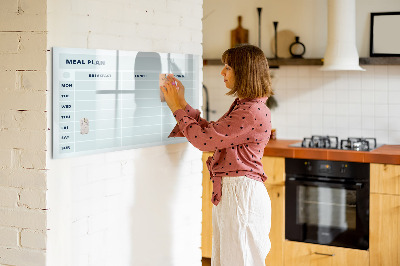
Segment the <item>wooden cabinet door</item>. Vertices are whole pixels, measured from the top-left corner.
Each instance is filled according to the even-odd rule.
[[[285,158],[281,157],[277,157],[263,156],[261,163],[262,161],[264,171],[268,178],[267,179],[265,183],[267,184],[280,185],[284,185],[285,183]]]
[[[271,201],[271,230],[269,236],[271,243],[271,249],[268,254],[266,258],[266,266],[272,266],[283,265],[284,236],[285,232],[285,225],[284,221],[285,215],[284,209],[285,211],[285,196],[284,192],[285,192],[284,186],[277,186],[265,184]]]
[[[371,193],[379,193],[396,195],[400,195],[400,165],[380,164],[374,164],[370,163],[370,189]]]
[[[313,244],[290,241],[285,240],[285,261],[284,265],[287,266],[369,266],[369,255],[368,251],[321,245],[317,245]]]
[[[382,265],[387,266],[396,266],[400,265],[400,196],[394,195],[371,194],[370,199],[370,256],[371,266],[378,266]]]
[[[203,188],[202,197],[202,233],[201,237],[202,249],[202,257],[211,258],[212,250],[212,207],[213,205],[211,201],[212,191],[212,182],[210,182],[210,175],[207,167],[206,162],[209,156],[212,156],[212,153],[205,152],[202,157],[203,165],[203,179],[202,184]]]

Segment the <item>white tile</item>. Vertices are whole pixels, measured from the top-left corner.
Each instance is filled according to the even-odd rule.
[[[349,129],[361,129],[362,127],[362,121],[360,116],[350,116],[348,117]]]
[[[310,87],[314,89],[318,89],[323,87],[324,82],[322,77],[311,77],[310,82]]]
[[[349,132],[348,137],[358,137],[362,136],[362,129],[360,128],[349,128]]]
[[[360,137],[369,138],[375,137],[374,136],[374,130],[372,129],[367,128],[363,128],[361,133],[362,133]]]
[[[360,73],[362,77],[368,76],[372,76],[374,75],[374,71],[375,67],[374,65],[365,65],[362,67],[366,70],[364,71],[356,71],[354,72],[358,72]]]
[[[349,113],[349,104],[341,103],[336,103],[336,115],[341,116],[347,116]]]
[[[323,135],[324,133],[324,131],[322,127],[315,127],[315,128],[313,127],[311,131],[311,135]]]
[[[392,75],[394,76],[389,76],[388,79],[388,89],[393,91],[397,91],[400,90],[400,75],[396,75],[398,76]]]
[[[374,109],[375,113],[375,117],[388,117],[389,112],[389,108],[387,104],[375,104]]]
[[[349,115],[353,116],[357,116],[360,117],[362,113],[362,105],[359,103],[350,103],[349,106]]]
[[[390,65],[387,70],[388,72],[388,76],[395,76],[400,77],[400,65]]]
[[[388,87],[388,79],[386,78],[375,78],[374,81],[374,90],[377,91],[387,91]]]
[[[334,87],[327,85],[329,86],[324,86],[323,95],[323,101],[326,103],[334,103],[336,100],[336,93],[335,88],[332,88]]]
[[[336,136],[339,138],[339,142],[338,144],[340,147],[340,140],[343,139],[347,139],[349,136],[349,129],[347,128],[337,128],[336,132]]]
[[[335,128],[336,122],[336,116],[334,115],[324,115],[323,120],[323,127],[325,130]]]
[[[348,72],[339,72],[341,73],[337,74],[336,81],[336,85],[335,85],[338,90],[347,90],[349,86],[349,83]]]
[[[287,117],[287,121],[288,125],[293,126],[291,127],[296,127],[301,126],[301,122],[299,120],[299,115],[294,113],[292,114],[291,114]]]
[[[313,130],[316,129],[322,129],[323,125],[323,115],[320,113],[315,113],[311,115],[311,123]]]
[[[389,91],[388,94],[388,103],[391,104],[399,104],[400,106],[400,87],[398,91]]]
[[[286,80],[286,85],[288,89],[295,89],[299,88],[298,83],[298,78],[296,77],[287,77]]]
[[[385,91],[375,91],[374,94],[374,100],[375,104],[387,104],[388,102],[388,94],[387,90]]]
[[[389,131],[389,137],[388,144],[399,145],[400,143],[400,131]]]
[[[298,75],[298,67],[296,66],[287,66],[286,68],[285,66],[286,72],[286,77],[297,77]]]
[[[311,104],[311,111],[313,115],[316,114],[318,114],[322,116],[323,110],[323,108],[324,104],[319,100],[317,101],[313,101]]]
[[[400,117],[389,117],[389,130],[394,131],[400,131]]]
[[[388,72],[388,66],[386,65],[375,65],[374,68],[374,77],[375,79],[380,78],[387,78]]]
[[[298,88],[305,88],[309,89],[310,87],[310,83],[311,85],[310,79],[309,77],[305,77],[299,76],[298,79],[298,84]]]
[[[323,107],[323,112],[324,116],[327,115],[335,115],[336,113],[336,107],[335,103],[325,103]]]
[[[361,79],[355,78],[354,77],[352,78],[349,77],[348,84],[348,88],[350,91],[354,90],[358,91],[356,90],[361,90]]]
[[[323,71],[320,70],[320,66],[313,66],[311,67],[310,65],[310,73],[311,77],[323,77]]]
[[[374,112],[374,105],[372,104],[362,104],[362,108],[361,110],[362,112],[362,116],[365,117],[373,117],[375,113]]]
[[[374,122],[375,122],[374,119],[368,116],[363,116],[362,119],[362,129],[365,130],[372,130],[376,127],[373,126],[375,125]]]
[[[323,73],[323,77],[326,78],[335,78],[335,71],[320,71]]]
[[[379,130],[388,131],[389,127],[389,121],[388,117],[375,117],[375,122],[374,127],[375,125],[375,130]]]
[[[363,105],[365,103],[374,103],[374,91],[372,90],[364,90],[363,88],[361,95]]]
[[[298,73],[298,77],[309,79],[311,75],[311,68],[307,66],[302,66],[304,67],[299,67],[298,70],[297,75]]]
[[[400,104],[389,104],[388,107],[388,116],[391,117],[400,117]]]
[[[336,101],[337,105],[339,103],[344,103],[348,104],[350,102],[349,97],[349,93],[351,93],[347,90],[337,90],[336,93]]]
[[[309,116],[312,112],[312,107],[310,103],[301,103],[299,104],[298,113],[302,115]]]
[[[336,128],[341,129],[345,129],[347,130],[349,126],[349,121],[348,116],[347,116],[340,115],[336,116]]]
[[[383,130],[375,129],[375,135],[378,145],[381,144],[387,144],[389,139],[389,135],[388,130]]]
[[[313,103],[316,102],[322,102],[323,98],[323,89],[319,88],[315,88],[312,92],[311,97],[311,99]]]
[[[362,99],[362,91],[360,90],[349,90],[348,94],[348,98],[350,103],[361,103]]]

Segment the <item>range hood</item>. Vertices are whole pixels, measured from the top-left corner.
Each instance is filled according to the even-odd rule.
[[[324,57],[323,65],[319,70],[326,71],[334,71],[347,70],[366,71],[359,66],[359,57],[356,46],[356,23],[355,19],[356,11],[356,5],[355,0],[328,0],[328,42]]]

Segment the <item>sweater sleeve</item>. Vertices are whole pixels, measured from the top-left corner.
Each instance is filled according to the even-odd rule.
[[[183,110],[180,109],[174,112],[174,116],[178,122],[180,131],[189,141],[194,146],[202,151],[209,151],[217,149],[221,149],[243,144],[247,142],[253,141],[252,133],[257,125],[254,115],[250,111],[249,109],[237,109],[233,111],[228,115],[222,118],[217,122],[209,123],[206,126],[202,125],[197,121],[191,117]]]
[[[199,125],[203,126],[204,127],[208,125],[209,123],[208,121],[200,117],[200,111],[191,107],[189,104],[187,104],[184,110],[186,115],[192,118],[199,123]],[[175,126],[168,137],[185,137],[180,130],[179,126],[177,123]]]

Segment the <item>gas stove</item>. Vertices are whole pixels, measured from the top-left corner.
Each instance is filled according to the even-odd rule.
[[[339,140],[338,136],[322,136],[314,135],[310,137],[305,137],[302,142],[297,143],[288,145],[294,147],[311,148],[334,149],[346,150],[365,151],[370,151],[377,148],[378,146],[375,138],[350,137],[346,139]]]

